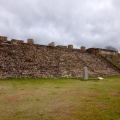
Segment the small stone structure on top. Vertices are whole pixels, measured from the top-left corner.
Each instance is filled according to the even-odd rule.
[[[17,45],[25,42],[22,40],[13,39],[12,38],[11,43]]]
[[[73,49],[73,45],[71,44],[69,45],[68,46],[69,49]]]
[[[54,44],[56,43],[52,42],[48,45],[54,47],[56,45]]]
[[[0,36],[0,43],[7,41],[7,37],[5,36]]]
[[[33,39],[29,39],[28,38],[27,43],[31,45],[34,44],[34,40]]]
[[[86,48],[83,46],[81,46],[81,50],[84,51],[86,51]]]

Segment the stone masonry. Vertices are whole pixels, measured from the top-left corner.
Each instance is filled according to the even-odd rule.
[[[21,40],[15,40],[7,41],[7,37],[1,36],[0,37],[0,78],[45,78],[62,77],[77,78],[82,77],[83,73],[83,68],[86,66],[88,69],[88,75],[91,76],[113,75],[120,75],[120,71],[114,66],[110,66],[104,59],[100,58],[99,58],[94,54],[86,51],[84,46],[82,46],[82,50],[80,49],[75,49],[74,50],[73,45],[63,46],[55,46],[55,43],[53,42],[47,46],[43,45],[34,44],[34,40],[32,39],[28,39],[28,43],[25,43]]]

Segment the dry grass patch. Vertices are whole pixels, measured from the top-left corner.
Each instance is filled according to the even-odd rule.
[[[93,80],[91,79],[87,81],[82,81],[79,79],[24,79],[14,79],[0,80],[0,120],[27,120],[25,119],[34,120],[94,120],[92,119],[99,120],[119,120],[120,118],[120,93],[120,82],[119,77],[106,77],[103,81]]]

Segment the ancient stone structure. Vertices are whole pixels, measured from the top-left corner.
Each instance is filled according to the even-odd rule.
[[[55,43],[53,42],[48,45],[54,47],[55,45]]]
[[[19,40],[13,39],[11,40],[11,44],[17,44],[15,45],[19,44],[24,43],[23,40]]]
[[[81,50],[84,51],[87,49],[83,46],[81,46]]]
[[[63,77],[78,78],[83,76],[83,68],[86,66],[88,69],[88,75],[91,76],[115,75],[120,75],[120,69],[110,62],[105,58],[102,56],[100,57],[96,55],[93,51],[80,49],[72,49],[72,45],[71,47],[63,46],[57,46],[56,47],[54,43],[48,45],[48,46],[43,45],[33,44],[34,42],[32,39],[27,41],[29,42],[27,43],[22,42],[24,41],[15,40],[7,41],[7,37],[2,36],[1,38],[0,36],[0,78],[44,78]],[[118,59],[120,59],[119,55],[118,57],[117,55]],[[116,57],[116,55],[113,56]]]
[[[0,41],[7,41],[7,37],[5,36],[0,36]]]
[[[68,45],[69,50],[70,49],[73,49],[73,45],[69,44],[71,45]]]
[[[0,36],[0,43],[7,41],[7,37],[5,36]]]
[[[29,39],[28,38],[27,43],[31,45],[34,44],[34,40],[33,39]]]

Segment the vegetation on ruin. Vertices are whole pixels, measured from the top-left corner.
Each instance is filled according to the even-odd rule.
[[[110,76],[108,77],[104,77],[104,80],[98,80],[97,78],[93,77],[89,78],[89,80],[85,81],[81,79],[68,79],[64,78],[44,79],[12,79],[14,78],[8,79],[1,79],[0,82],[0,120],[24,120],[28,119],[29,120],[119,120],[120,118],[120,76]]]
[[[118,51],[117,48],[116,48],[112,46],[106,46],[105,49],[109,50]]]

